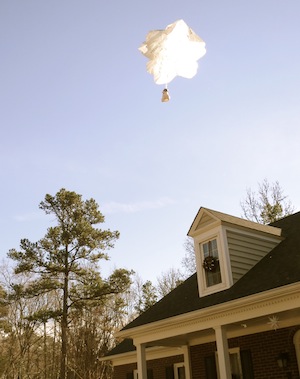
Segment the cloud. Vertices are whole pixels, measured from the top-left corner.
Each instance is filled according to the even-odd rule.
[[[100,209],[103,214],[128,213],[135,213],[149,210],[158,209],[177,203],[172,199],[167,197],[163,197],[156,200],[127,203],[109,202],[100,206]],[[33,212],[29,213],[19,214],[12,217],[18,222],[28,222],[41,219],[44,215],[40,212]]]
[[[40,212],[30,212],[32,213],[28,213],[16,215],[13,218],[18,222],[25,222],[37,220],[42,218],[43,216],[44,215]]]
[[[104,214],[121,213],[134,213],[143,211],[148,210],[159,209],[176,203],[172,198],[164,197],[159,199],[151,201],[146,201],[130,203],[126,203],[110,202],[102,205],[101,210]]]

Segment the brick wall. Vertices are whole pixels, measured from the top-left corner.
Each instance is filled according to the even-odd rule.
[[[273,330],[263,333],[255,334],[243,337],[236,338],[229,341],[229,347],[240,347],[240,349],[250,349],[252,354],[252,358],[254,370],[255,378],[262,379],[284,379],[288,378],[293,379],[299,379],[297,361],[293,339],[294,335],[299,328],[293,328],[288,328]],[[289,362],[287,368],[282,368],[278,367],[277,359],[279,354],[285,352],[287,352],[289,356]]]
[[[192,346],[190,349],[190,354],[192,370],[192,378],[195,379],[202,379],[206,378],[205,365],[204,361],[205,357],[214,354],[216,350],[216,342],[211,342],[213,343],[209,343],[201,345]]]
[[[153,379],[166,379],[166,367],[170,367],[171,366],[175,363],[183,362],[183,355],[176,355],[178,356],[169,357],[162,359],[150,360],[147,364],[147,368],[152,369],[153,371]]]

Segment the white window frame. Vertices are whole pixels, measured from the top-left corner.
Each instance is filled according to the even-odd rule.
[[[136,368],[133,372],[133,379],[138,379],[138,371]]]
[[[185,367],[184,362],[179,362],[181,363],[176,363],[173,365],[174,369],[174,379],[179,379],[178,370],[179,368],[183,367],[185,371]],[[186,376],[186,371],[185,373],[185,378]]]
[[[239,379],[242,379],[243,377],[242,367],[240,353],[240,348],[238,347],[234,348],[232,348],[228,350],[230,356],[235,355],[237,356],[237,360],[239,372]],[[220,377],[219,367],[218,360],[218,354],[216,351],[216,357],[217,375],[219,379]],[[232,373],[232,370],[231,371]]]
[[[205,296],[228,288],[233,284],[230,262],[227,239],[226,234],[226,230],[221,225],[210,230],[205,233],[202,233],[194,239],[196,257],[197,273],[199,292],[200,297]],[[203,267],[203,256],[202,245],[216,238],[218,253],[219,261],[221,277],[221,282],[215,285],[209,286],[206,285],[206,278],[205,271]]]

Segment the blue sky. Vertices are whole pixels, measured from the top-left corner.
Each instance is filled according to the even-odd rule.
[[[0,218],[0,256],[4,259],[9,248],[18,248],[20,239],[25,237],[35,241],[42,237],[53,220],[37,208],[46,193],[54,194],[62,187],[82,194],[84,198],[95,198],[106,218],[105,227],[120,231],[121,236],[114,249],[110,251],[111,261],[102,265],[104,274],[116,266],[134,269],[144,280],[153,279],[171,267],[179,267],[184,253],[183,242],[200,205],[238,216],[242,215],[239,201],[244,200],[247,188],[255,188],[265,177],[271,182],[278,180],[297,211],[300,210],[299,148],[300,136],[300,52],[299,0],[214,1],[210,0],[121,1],[81,0],[49,1],[27,0],[1,0],[0,5],[0,173],[1,177]],[[157,85],[146,71],[146,59],[138,50],[148,31],[164,27],[181,18],[207,43],[207,53],[199,62],[199,73],[192,79],[177,78],[169,84],[171,99],[169,103],[160,103],[162,87]]]

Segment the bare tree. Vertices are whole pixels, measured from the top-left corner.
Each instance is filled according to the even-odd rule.
[[[195,273],[196,271],[196,263],[195,254],[194,243],[193,238],[189,237],[187,237],[184,243],[184,248],[186,252],[184,257],[183,258],[181,263],[185,270],[185,272],[184,276],[187,277]]]
[[[252,191],[249,187],[247,190],[247,194],[245,200],[241,202],[241,207],[243,211],[243,217],[251,221],[254,221],[263,224],[269,224],[288,215],[293,213],[294,210],[292,205],[288,198],[284,193],[278,181],[271,183],[265,178],[263,182],[258,184],[258,192]]]
[[[41,323],[31,319],[30,315],[42,307],[42,298],[34,300],[20,297],[20,287],[25,286],[28,280],[25,276],[20,275],[17,277],[12,277],[8,279],[14,279],[14,282],[4,283],[1,279],[1,283],[5,289],[7,296],[6,330],[2,337],[1,345],[3,350],[1,354],[4,358],[2,370],[6,378],[13,378],[16,376],[22,378],[26,375],[32,375],[37,372],[45,372],[42,344],[42,340],[40,331]]]
[[[159,277],[157,277],[157,287],[158,297],[161,298],[165,296],[180,284],[184,281],[184,276],[180,271],[179,269],[172,268],[162,273],[161,273]]]

